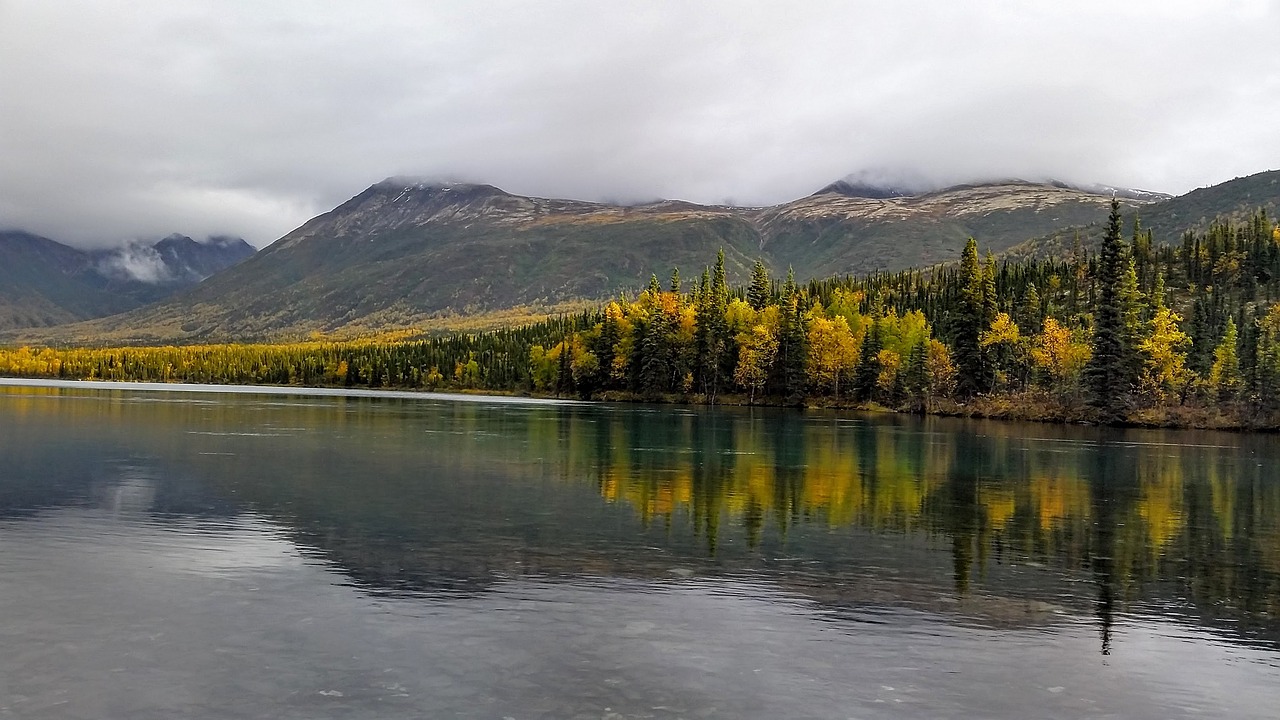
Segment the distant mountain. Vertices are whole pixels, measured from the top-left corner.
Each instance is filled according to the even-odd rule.
[[[374,185],[328,213],[316,217],[245,262],[168,301],[96,325],[90,332],[139,330],[144,337],[260,337],[288,331],[364,326],[400,326],[442,310],[465,312],[569,298],[599,298],[643,283],[651,272],[669,273],[671,266],[702,267],[723,246],[734,276],[744,276],[759,248],[751,223],[728,209],[664,202],[632,207],[515,196],[488,185],[418,183],[392,179]]]
[[[1278,187],[1273,171],[1174,198],[1105,186],[1076,187],[1065,183],[1012,180],[964,185],[907,195],[890,187],[837,182],[796,201],[766,208],[744,208],[665,201],[633,206],[518,196],[489,185],[432,183],[394,178],[377,183],[336,208],[305,223],[253,257],[157,303],[46,335],[61,340],[109,337],[118,341],[177,341],[266,338],[310,332],[410,327],[440,314],[468,314],[523,305],[543,306],[571,299],[598,299],[641,288],[654,273],[664,282],[675,265],[688,281],[723,248],[731,279],[744,281],[755,258],[763,259],[778,277],[792,267],[799,279],[932,265],[955,260],[969,236],[977,237],[983,252],[1061,252],[1064,233],[1096,227],[1105,219],[1113,195],[1119,198],[1127,215],[1139,214],[1163,241],[1176,240],[1183,230],[1216,216],[1275,206]]]
[[[94,271],[113,282],[115,287],[145,304],[167,296],[178,290],[198,283],[217,272],[236,264],[257,252],[243,239],[224,236],[215,236],[201,242],[180,234],[172,234],[153,244],[139,242],[126,244],[120,247],[90,252]]]
[[[1010,180],[957,186],[921,194],[871,198],[865,188],[850,194],[839,187],[762,211],[749,218],[776,270],[793,267],[799,277],[816,277],[934,265],[956,259],[969,236],[978,238],[983,249],[998,252],[1052,229],[1089,222],[1106,215],[1111,196],[1050,184]],[[1145,204],[1136,200],[1125,200],[1126,206],[1135,207]]]
[[[847,180],[838,180],[824,187],[812,195],[817,196],[832,194],[855,198],[874,199],[887,199],[907,197],[917,193],[895,187],[860,183]]]
[[[82,251],[24,231],[4,231],[0,233],[0,329],[51,326],[120,313],[167,296],[251,255],[255,250],[240,238],[216,238],[200,244],[183,236],[171,236],[154,245],[132,244],[110,250]]]
[[[90,273],[91,262],[86,254],[46,238],[19,231],[0,231],[0,328],[36,327],[62,324],[124,311],[137,306],[136,301],[105,290],[106,280]]]
[[[770,208],[741,208],[666,201],[633,206],[516,196],[489,185],[428,183],[393,178],[376,184],[329,212],[318,216],[243,263],[161,303],[87,326],[83,332],[149,340],[271,336],[285,332],[407,326],[441,312],[465,313],[578,298],[600,298],[644,286],[651,273],[665,279],[673,266],[683,268],[688,280],[723,248],[731,278],[744,280],[755,258],[762,258],[779,275],[792,266],[800,278],[927,265],[955,259],[969,236],[982,237],[984,247],[1001,250],[1052,229],[1104,217],[1111,197],[1063,187],[1017,181],[950,188],[922,195],[872,198],[869,190],[836,184],[806,198]]]
[[[1132,188],[1118,187],[1100,184],[1072,184],[1059,181],[1052,181],[1053,184],[1076,189],[1095,194],[1152,203],[1171,199],[1175,196],[1169,194]]]

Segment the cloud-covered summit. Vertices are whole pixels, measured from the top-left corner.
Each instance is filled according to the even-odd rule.
[[[0,227],[17,227],[87,245],[165,234],[172,227],[240,235],[261,246],[387,175],[445,177],[535,196],[636,201],[660,197],[711,203],[770,204],[803,196],[859,168],[913,168],[936,187],[991,177],[1048,177],[1178,192],[1266,169],[1280,156],[1280,56],[1273,52],[1280,2],[1260,0],[1221,4],[1162,2],[1045,4],[813,2],[792,3],[510,2],[341,4],[220,2],[48,3],[14,0],[0,4],[0,163]]]
[[[117,247],[92,253],[94,270],[105,278],[122,281],[135,281],[150,285],[187,285],[197,283],[218,271],[237,263],[253,254],[254,249],[242,239],[224,236],[212,236],[201,242],[180,234],[172,234],[154,243],[137,240],[127,242]]]

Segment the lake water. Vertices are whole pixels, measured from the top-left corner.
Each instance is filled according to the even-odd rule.
[[[158,390],[149,386],[9,385],[0,393],[0,718],[1175,718],[1280,717],[1280,439],[1273,436],[1115,430],[811,412],[537,403],[475,398]]]

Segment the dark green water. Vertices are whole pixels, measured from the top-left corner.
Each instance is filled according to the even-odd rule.
[[[1280,712],[1280,437],[1205,433],[1129,431],[817,413],[542,404],[442,398],[156,391],[143,386],[0,386],[0,718],[955,718],[1276,718]]]

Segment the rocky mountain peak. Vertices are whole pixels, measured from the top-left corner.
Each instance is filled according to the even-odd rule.
[[[843,179],[834,182],[813,193],[813,196],[832,194],[848,197],[870,199],[890,199],[911,196],[913,193],[901,188],[856,182]]]

